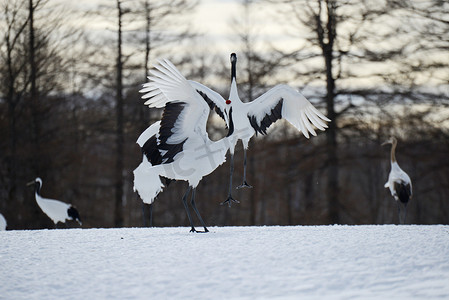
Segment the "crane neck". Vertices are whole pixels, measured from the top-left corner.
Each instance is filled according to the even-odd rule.
[[[236,80],[236,57],[235,59],[231,59],[231,82]]]
[[[229,98],[231,101],[235,101],[240,100],[238,93],[237,84],[236,85],[236,80],[234,77],[231,82],[231,85]]]
[[[391,151],[391,161],[392,165],[393,163],[397,163],[397,162],[395,154],[397,143],[395,139],[392,144]]]
[[[41,185],[40,182],[36,182],[35,185],[35,194],[36,196],[40,196]]]
[[[236,79],[236,68],[237,58],[235,53],[232,53],[231,56],[231,84],[229,100],[234,101],[240,100],[238,94]]]

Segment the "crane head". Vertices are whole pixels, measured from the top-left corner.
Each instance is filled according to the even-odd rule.
[[[27,186],[29,186],[39,183],[41,185],[42,185],[42,181],[40,177],[36,177],[38,178],[34,178],[36,179],[27,183]]]
[[[231,63],[235,63],[237,61],[237,57],[235,53],[231,53],[230,57]]]
[[[381,144],[381,146],[382,146],[389,144],[393,144],[391,145],[397,144],[397,141],[395,137],[391,136],[388,140]]]

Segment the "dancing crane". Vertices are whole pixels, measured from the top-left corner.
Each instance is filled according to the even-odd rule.
[[[234,150],[238,140],[242,140],[244,151],[244,166],[243,183],[237,188],[246,187],[251,187],[246,180],[246,151],[248,147],[249,141],[254,134],[266,134],[269,127],[279,119],[284,118],[304,134],[305,138],[309,138],[309,133],[315,136],[317,135],[312,125],[321,130],[325,130],[327,126],[322,120],[327,121],[331,121],[315,108],[301,93],[286,85],[277,85],[265,93],[249,103],[244,103],[240,100],[237,89],[236,76],[236,68],[237,56],[233,52],[230,57],[231,63],[231,86],[229,98],[226,101],[221,95],[207,87],[195,81],[187,81],[190,85],[207,103],[211,109],[215,108],[215,110],[225,121],[228,127],[228,137],[231,160],[230,165],[230,179],[228,197],[222,204],[226,203],[230,206],[232,202],[239,202],[232,197],[232,180],[234,168]],[[140,92],[147,93],[141,98],[150,100],[144,103],[150,107],[163,107],[167,100],[164,95],[158,92],[156,82],[148,82]],[[162,76],[169,76],[166,74],[159,74]]]
[[[151,204],[164,187],[161,176],[171,180],[183,180],[188,182],[189,186],[182,199],[191,227],[191,232],[196,232],[187,204],[187,196],[192,190],[191,205],[204,228],[204,232],[208,232],[207,228],[196,207],[195,200],[195,192],[197,186],[203,177],[211,173],[226,160],[226,154],[234,141],[236,132],[233,128],[233,115],[229,100],[225,101],[219,94],[198,83],[187,81],[169,60],[158,61],[150,73],[149,81],[140,92],[147,93],[141,98],[148,99],[144,104],[150,107],[165,107],[161,120],[153,124],[141,134],[137,142],[144,153],[142,162],[134,171],[134,188],[145,203]],[[214,107],[218,108],[229,127],[228,135],[218,141],[210,141],[206,131],[206,124],[210,109]],[[307,128],[311,128],[310,121],[314,122],[318,115],[311,111],[303,122],[307,124]]]
[[[40,191],[42,187],[42,182],[41,178],[37,177],[34,181],[29,182],[28,185],[35,185],[35,199],[37,203],[43,212],[54,222],[55,226],[59,222],[65,223],[67,219],[68,220],[76,220],[81,226],[82,224],[79,213],[73,205],[57,200],[44,198],[40,195]]]
[[[152,88],[148,91],[153,97],[145,103],[151,107],[164,107],[163,115],[161,120],[153,124],[141,134],[137,141],[144,154],[142,162],[134,171],[134,190],[137,191],[144,203],[152,204],[156,196],[162,191],[165,186],[161,181],[161,177],[171,180],[182,180],[187,181],[189,186],[182,199],[191,227],[191,232],[202,232],[196,230],[187,203],[187,196],[192,192],[190,204],[195,212],[205,232],[209,232],[196,206],[195,199],[196,188],[203,177],[209,174],[225,161],[229,145],[226,138],[213,142],[207,137],[206,124],[210,108],[208,104],[192,87],[172,63],[166,60],[154,65],[156,69],[151,71],[152,77],[149,77]]]
[[[400,223],[404,224],[406,220],[406,208],[408,203],[412,197],[412,185],[410,177],[400,168],[396,159],[395,152],[397,144],[397,141],[395,137],[390,137],[390,139],[383,143],[382,146],[389,144],[393,145],[391,146],[391,169],[388,180],[383,187],[390,189],[391,194],[397,202],[398,206],[398,217]],[[404,208],[404,216],[402,221],[401,214],[401,204]]]

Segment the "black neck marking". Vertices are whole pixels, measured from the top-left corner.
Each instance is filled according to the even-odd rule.
[[[232,135],[234,131],[234,126],[232,114],[232,108],[231,106],[229,113],[229,128],[227,136],[228,137]]]
[[[36,181],[35,184],[35,193],[40,196],[41,185],[39,181]]]
[[[231,83],[234,78],[236,81],[236,66],[237,58],[235,53],[232,53],[231,56]]]

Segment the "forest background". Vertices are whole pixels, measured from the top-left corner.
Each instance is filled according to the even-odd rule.
[[[133,171],[141,161],[142,155],[136,141],[141,132],[161,116],[161,111],[145,108],[138,92],[156,58],[169,58],[187,78],[206,84],[226,97],[229,93],[230,75],[229,53],[236,52],[238,57],[237,74],[240,98],[247,103],[275,85],[283,82],[296,88],[332,120],[327,130],[310,139],[305,138],[286,122],[278,122],[270,128],[268,135],[251,139],[248,155],[248,181],[254,188],[234,191],[240,203],[229,208],[220,204],[226,197],[229,180],[229,162],[225,163],[200,183],[197,194],[197,204],[208,225],[382,224],[398,222],[396,205],[385,185],[389,171],[389,147],[380,146],[391,135],[398,137],[397,159],[400,165],[412,178],[414,196],[408,207],[408,224],[449,224],[449,2],[441,0],[390,1],[346,0],[224,1],[153,0],[100,0],[96,1],[34,0],[0,0],[0,211],[7,220],[9,229],[54,228],[51,220],[41,212],[34,199],[34,189],[25,185],[36,177],[43,178],[42,196],[74,204],[80,212],[84,228],[149,226],[149,210],[133,190]],[[183,226],[188,224],[181,199],[187,184],[176,181],[158,197],[153,208],[153,226]],[[226,133],[224,124],[212,113],[207,127],[210,138],[217,140]],[[236,148],[234,184],[238,185],[242,176],[243,156],[241,145]],[[211,20],[208,9],[221,10],[222,19]],[[210,31],[220,22],[226,26],[213,36]]]

